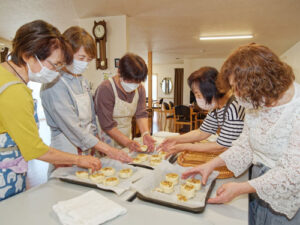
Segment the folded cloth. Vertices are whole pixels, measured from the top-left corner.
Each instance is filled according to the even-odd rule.
[[[110,200],[93,190],[92,190],[72,199],[58,202],[57,204],[53,206],[53,209],[58,216],[60,220],[63,225],[98,225],[103,223],[127,212],[125,208]]]

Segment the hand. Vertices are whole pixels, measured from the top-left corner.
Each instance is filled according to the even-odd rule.
[[[156,141],[148,134],[147,134],[143,136],[143,141],[144,145],[147,145],[148,147],[147,152],[153,152],[155,148],[155,143]]]
[[[238,183],[234,182],[230,182],[230,183],[223,184],[217,191],[216,194],[216,196],[217,197],[208,199],[208,203],[225,203],[229,202],[236,197],[242,194],[255,193],[256,191],[248,182]]]
[[[132,159],[128,154],[121,150],[119,150],[115,148],[111,148],[107,153],[107,156],[112,159],[114,159],[120,161],[124,163],[127,163],[132,162]]]
[[[204,164],[200,165],[190,169],[183,173],[182,176],[183,179],[186,179],[191,176],[196,176],[194,175],[200,174],[202,177],[202,184],[205,185],[210,174],[212,173],[213,169],[208,162]]]
[[[101,166],[101,161],[99,159],[89,155],[88,156],[82,155],[78,155],[77,161],[76,165],[79,167],[85,168],[92,169],[93,172],[96,171],[100,170]]]
[[[172,147],[176,145],[176,140],[175,140],[171,137],[167,138],[165,138],[163,142],[158,146],[157,150],[160,151],[160,150],[162,151],[169,152]]]
[[[137,152],[142,152],[141,149],[140,144],[138,142],[131,140],[130,140],[126,146],[127,146],[132,153],[132,151]]]
[[[178,144],[176,145],[175,145],[169,149],[170,150],[166,152],[168,152],[165,158],[167,158],[172,155],[175,154],[179,153],[180,152],[188,149],[189,145],[190,144]]]
[[[208,199],[208,203],[216,203],[220,204],[221,203],[225,203],[229,202],[236,197],[241,194],[240,185],[239,183],[231,182],[229,183],[224,184],[220,187],[219,187],[216,193],[216,197]]]

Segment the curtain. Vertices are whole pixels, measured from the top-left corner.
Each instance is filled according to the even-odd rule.
[[[174,102],[175,106],[178,105],[182,105],[183,103],[183,89],[184,69],[182,68],[175,68],[175,76],[174,93]]]

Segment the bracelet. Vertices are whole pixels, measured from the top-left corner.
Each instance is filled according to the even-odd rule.
[[[149,131],[146,131],[142,133],[141,136],[142,137],[143,137],[148,134],[150,135]]]

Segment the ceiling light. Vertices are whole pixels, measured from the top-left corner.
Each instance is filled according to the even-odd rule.
[[[232,36],[214,36],[200,37],[200,40],[219,40],[234,39],[244,39],[253,38],[253,35],[234,35]]]

